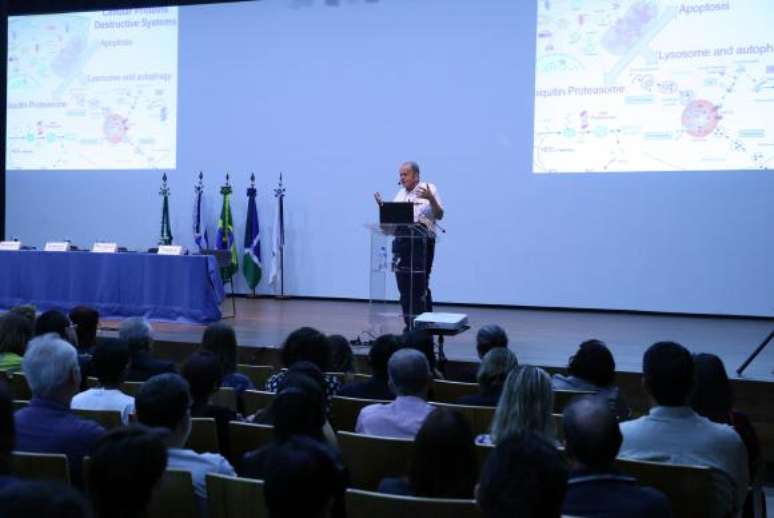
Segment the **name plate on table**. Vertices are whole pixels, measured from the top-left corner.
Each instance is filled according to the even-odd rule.
[[[91,251],[97,253],[116,253],[118,249],[117,243],[111,242],[95,242],[92,247]]]
[[[184,247],[181,245],[159,245],[157,253],[159,255],[184,255],[185,251]]]
[[[70,251],[70,243],[66,241],[60,241],[58,242],[46,242],[44,249],[44,251],[51,252],[65,252]]]
[[[0,241],[0,251],[17,251],[21,250],[22,245],[22,241]]]

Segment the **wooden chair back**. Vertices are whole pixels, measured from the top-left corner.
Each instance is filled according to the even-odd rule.
[[[594,392],[588,391],[562,390],[553,390],[554,400],[554,413],[561,414],[566,406],[577,397],[585,396],[594,394]]]
[[[51,480],[63,483],[69,485],[71,480],[70,475],[69,462],[67,456],[63,454],[39,453],[29,452],[13,451],[11,458],[11,472],[20,478],[35,480]]]
[[[357,419],[362,408],[368,405],[380,403],[389,403],[389,401],[342,397],[334,396],[331,401],[331,414],[332,426],[337,430],[350,431],[354,432]]]
[[[467,419],[471,426],[474,435],[485,434],[489,432],[495,411],[495,407],[471,406],[432,402],[431,404],[437,407],[441,407],[460,412]]]
[[[211,473],[206,475],[209,518],[268,518],[268,512],[264,503],[264,481],[234,477]]]
[[[123,425],[121,412],[112,410],[96,410],[72,409],[73,412],[82,418],[96,422],[107,430],[119,427]]]
[[[432,499],[394,495],[353,489],[348,489],[346,493],[346,506],[348,518],[393,518],[397,516],[420,516],[424,518],[482,518],[483,514],[474,500]]]
[[[14,412],[26,407],[29,403],[29,401],[27,400],[18,400],[14,399],[13,402],[13,408]]]
[[[149,507],[148,518],[188,518],[198,516],[197,500],[194,490],[191,472],[186,470],[172,469],[167,469],[162,476],[159,486],[154,492]]]
[[[271,365],[260,365],[238,364],[237,367],[237,372],[247,376],[251,381],[257,390],[264,390],[267,381],[275,371],[275,368]]]
[[[231,452],[232,457],[236,460],[241,459],[243,455],[249,451],[258,449],[272,442],[274,438],[274,427],[270,425],[231,421],[229,424],[229,432]]]
[[[636,477],[641,485],[651,486],[663,492],[669,499],[672,506],[673,516],[683,518],[699,518],[713,515],[714,501],[713,495],[715,491],[713,469],[703,466],[697,466],[670,464],[655,462],[617,459],[615,464],[617,469],[626,474]]]
[[[453,403],[463,396],[474,395],[479,393],[480,389],[479,385],[475,383],[468,383],[453,381],[433,379],[431,387],[432,400],[445,403]]]
[[[124,393],[130,396],[135,397],[139,391],[142,386],[143,382],[133,381],[126,381],[121,384],[120,390]]]
[[[230,387],[220,387],[216,393],[212,395],[211,401],[213,405],[224,407],[236,412],[237,410],[237,399],[235,390]]]
[[[18,400],[32,400],[32,394],[25,375],[20,372],[9,374],[8,379],[8,387],[13,399]]]
[[[244,402],[245,415],[251,415],[258,411],[271,405],[275,396],[274,392],[265,391],[245,390],[242,394],[242,398]]]
[[[185,447],[193,450],[199,453],[219,453],[220,451],[217,433],[217,426],[214,418],[191,418],[191,432]]]
[[[376,490],[381,480],[387,477],[407,476],[413,452],[413,441],[409,439],[389,438],[339,431],[336,436],[344,463],[350,470],[350,483],[352,487],[369,490]]]

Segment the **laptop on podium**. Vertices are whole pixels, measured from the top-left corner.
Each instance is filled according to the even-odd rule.
[[[383,202],[380,207],[379,214],[380,220],[380,224],[414,224],[414,204],[410,202]]]

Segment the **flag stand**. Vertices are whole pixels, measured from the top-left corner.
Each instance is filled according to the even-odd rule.
[[[169,204],[168,199],[171,193],[167,183],[167,176],[165,172],[162,177],[162,184],[160,188],[159,195],[163,197],[162,209],[161,230],[160,232],[159,245],[171,245],[174,237],[172,236],[169,212]]]
[[[282,299],[286,298],[284,287],[284,250],[285,246],[284,225],[284,199],[286,190],[283,184],[283,179],[282,174],[280,172],[278,188],[274,189],[274,194],[277,199],[278,205],[279,219],[278,223],[279,227],[278,231],[279,233],[279,262],[280,284],[280,294],[275,294],[275,298]]]

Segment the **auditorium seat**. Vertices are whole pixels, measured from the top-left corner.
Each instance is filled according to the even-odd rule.
[[[251,390],[245,390],[242,394],[242,398],[244,402],[245,415],[251,415],[258,411],[271,405],[272,402],[275,396],[275,392]]]
[[[273,426],[261,424],[248,423],[236,421],[229,422],[229,431],[231,454],[234,459],[241,459],[244,454],[249,451],[258,449],[271,442],[274,437],[274,430]]]
[[[168,469],[164,473],[160,483],[153,493],[149,507],[148,518],[187,518],[199,516],[196,498],[193,487],[191,472],[186,470]]]
[[[432,400],[438,402],[453,403],[463,396],[474,395],[480,392],[479,384],[435,379],[432,381],[431,390]]]
[[[391,401],[365,399],[334,396],[331,401],[331,416],[332,426],[337,430],[354,431],[358,416],[362,408],[370,404],[387,403]]]
[[[8,380],[9,384],[9,388],[12,398],[18,400],[30,400],[32,397],[31,391],[27,382],[26,377],[23,373],[19,372],[10,375]]]
[[[389,438],[339,431],[337,437],[340,451],[345,465],[349,468],[350,482],[352,487],[369,490],[376,490],[382,478],[405,476],[408,472],[413,450],[413,441],[409,439]]]
[[[40,453],[13,451],[11,458],[11,473],[20,478],[34,480],[52,480],[70,485],[70,476],[69,463],[66,455],[62,454]]]
[[[130,396],[135,397],[138,392],[142,386],[143,382],[135,381],[126,381],[121,384],[120,390],[124,393]]]
[[[483,514],[474,500],[433,499],[394,495],[354,489],[348,489],[346,493],[346,506],[348,518],[393,518],[399,516],[420,516],[424,518],[482,518]]]
[[[219,453],[220,451],[217,433],[217,426],[214,418],[191,418],[191,432],[185,447],[193,450],[199,453]]]
[[[270,365],[260,365],[238,364],[237,367],[237,372],[242,374],[248,377],[256,388],[259,389],[263,388],[269,378],[275,371],[274,367]]]
[[[587,391],[563,390],[559,390],[553,389],[554,401],[554,405],[553,412],[557,414],[561,414],[566,406],[575,398],[578,397],[593,395],[595,392]]]
[[[268,518],[268,512],[264,503],[263,489],[264,483],[260,480],[237,478],[211,473],[206,475],[206,480],[208,499],[208,518]]]
[[[29,404],[29,400],[18,400],[14,399],[13,402],[13,408],[14,412],[21,409],[25,407]]]
[[[122,426],[123,425],[121,412],[112,410],[96,410],[72,409],[75,414],[84,419],[95,421],[107,430]]]
[[[224,407],[236,412],[237,410],[237,399],[235,390],[230,387],[220,387],[211,398],[211,403],[214,405]]]
[[[615,468],[637,478],[641,485],[651,486],[663,492],[670,500],[674,516],[682,518],[697,518],[711,516],[714,500],[713,472],[709,467],[671,464],[623,459],[616,459]]]
[[[430,402],[433,406],[445,408],[459,412],[466,418],[471,426],[474,436],[488,433],[490,429],[493,416],[495,412],[495,407],[489,407],[462,405],[434,402]]]

